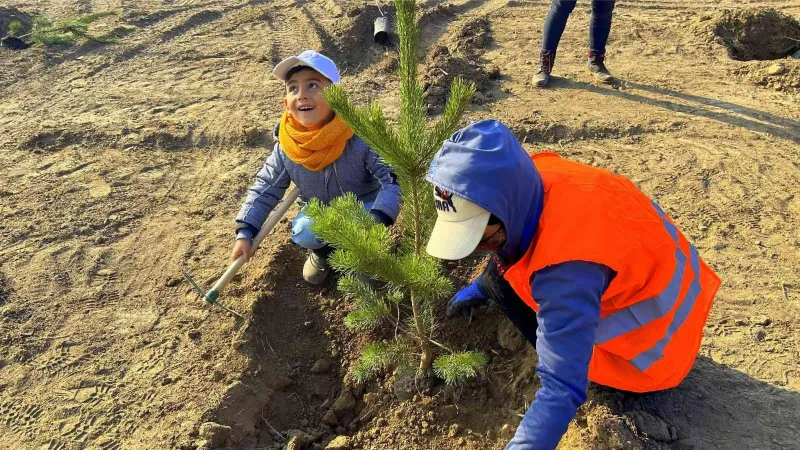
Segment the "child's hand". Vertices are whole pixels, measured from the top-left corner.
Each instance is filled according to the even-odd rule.
[[[251,249],[250,239],[238,239],[235,244],[233,248],[231,257],[231,261],[237,260],[240,256],[244,255],[244,262],[248,262],[250,257]]]

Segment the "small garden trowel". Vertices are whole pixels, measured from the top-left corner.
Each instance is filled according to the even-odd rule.
[[[184,276],[198,293],[200,297],[210,304],[221,308],[235,315],[240,318],[244,318],[242,315],[218,302],[220,292],[236,274],[245,261],[244,254],[233,262],[224,273],[216,282],[208,292],[205,292],[191,276],[185,271],[182,272]],[[286,213],[296,199],[300,194],[299,188],[294,187],[273,210],[252,242],[250,257],[254,254],[260,244],[266,236]]]

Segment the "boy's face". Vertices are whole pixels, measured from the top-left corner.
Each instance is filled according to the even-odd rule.
[[[322,93],[323,89],[331,84],[329,80],[313,69],[305,69],[294,74],[286,81],[286,95],[284,102],[286,109],[300,124],[309,129],[320,129],[334,118],[334,113],[324,99]]]

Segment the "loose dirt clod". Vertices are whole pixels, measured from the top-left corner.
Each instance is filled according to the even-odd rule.
[[[645,434],[649,438],[659,441],[667,442],[671,440],[671,435],[667,424],[660,418],[643,411],[634,411],[623,414],[632,420],[636,425],[638,431]]]
[[[713,26],[713,34],[718,42],[727,47],[729,56],[734,59],[743,61],[752,60],[770,60],[782,58],[792,53],[800,47],[800,22],[796,19],[775,9],[746,9],[731,11],[724,11]]]
[[[212,422],[206,422],[201,425],[199,431],[199,436],[207,441],[207,443],[212,449],[223,446],[226,442],[232,431],[231,427]]]
[[[761,61],[751,61],[743,63],[743,65],[730,71],[731,75],[742,79],[754,85],[790,93],[796,92],[800,91],[800,60],[790,59],[780,63],[776,63]]]
[[[320,374],[329,372],[331,368],[331,362],[327,359],[320,359],[315,362],[311,369],[311,373]]]
[[[510,320],[507,320],[502,322],[497,331],[498,344],[505,349],[512,351],[518,350],[524,346],[526,342],[525,338],[521,334]]]
[[[337,436],[326,446],[326,450],[346,450],[350,448],[349,442],[349,438],[346,436]]]
[[[485,17],[479,17],[465,22],[452,34],[445,38],[445,45],[454,52],[464,55],[471,55],[478,54],[484,50],[491,40],[490,22]]]

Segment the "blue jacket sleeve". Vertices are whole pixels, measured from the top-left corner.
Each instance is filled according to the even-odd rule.
[[[280,148],[277,143],[264,165],[257,174],[254,183],[250,186],[245,200],[236,217],[237,227],[237,239],[245,238],[250,239],[260,228],[272,210],[282,198],[291,181],[290,177],[280,156]]]
[[[581,261],[571,261],[542,269],[534,274],[532,280],[532,294],[539,306],[536,350],[539,358],[537,369],[542,384],[534,400],[505,450],[549,450],[555,448],[581,404],[586,400],[586,391],[588,380],[588,369],[593,350],[594,335],[600,317],[600,300],[615,272],[603,265]]]
[[[397,182],[394,170],[380,159],[378,155],[371,148],[366,153],[365,168],[380,182],[381,186],[379,193],[375,199],[371,209],[379,211],[387,216],[391,219],[391,223],[395,222],[400,212],[401,196],[400,186]]]

